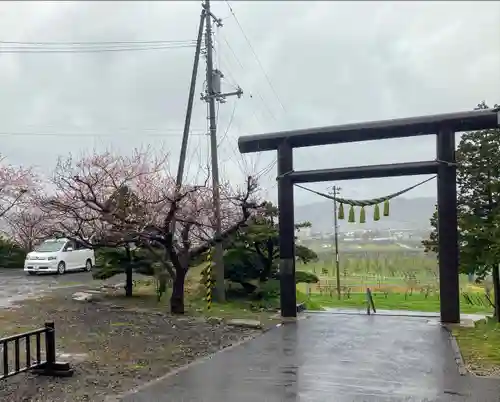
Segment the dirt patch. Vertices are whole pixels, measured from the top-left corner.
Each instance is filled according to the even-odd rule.
[[[58,352],[78,356],[72,363],[75,373],[72,378],[54,378],[38,377],[31,374],[21,374],[0,382],[0,401],[5,402],[52,402],[103,401],[106,395],[120,393],[164,374],[173,369],[247,338],[257,335],[261,331],[229,326],[221,322],[208,322],[201,318],[172,316],[122,311],[100,304],[74,302],[71,298],[71,293],[66,290],[42,299],[25,301],[15,309],[0,310],[0,337],[40,327],[47,321],[54,321],[56,328],[56,341]]]
[[[236,300],[229,299],[225,303],[221,304],[213,302],[209,311],[207,305],[200,293],[199,285],[186,286],[185,308],[186,314],[193,317],[214,317],[219,318],[225,321],[235,319],[255,320],[260,321],[264,329],[269,329],[279,323],[281,318],[275,316],[279,310],[275,308],[265,308],[254,303],[250,300],[244,300],[240,299]],[[125,297],[123,293],[123,289],[103,290],[96,298],[96,302],[120,309],[131,309],[137,312],[153,312],[153,313],[169,311],[169,294],[165,295],[158,301],[154,285],[143,282],[139,282],[135,288],[133,297]]]

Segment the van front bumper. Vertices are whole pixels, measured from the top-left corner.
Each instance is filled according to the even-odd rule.
[[[57,260],[29,260],[25,261],[24,272],[43,273],[53,273],[57,272]]]

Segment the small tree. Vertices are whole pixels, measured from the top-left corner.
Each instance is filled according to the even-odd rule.
[[[437,221],[438,223],[437,216],[437,206],[436,204],[435,209],[430,219],[431,231],[429,234],[429,238],[422,240],[422,244],[424,247],[424,252],[429,253],[433,253],[438,255],[438,230]]]
[[[0,236],[0,268],[18,268],[23,265],[26,256],[26,252],[16,243],[7,238]]]
[[[117,249],[112,259],[117,265],[103,264],[103,258],[97,258],[96,261],[98,270],[94,270],[93,277],[100,279],[106,279],[123,272],[126,274],[125,293],[127,297],[131,297],[133,292],[133,271],[134,265],[131,250],[131,246],[137,241],[137,237],[118,224],[106,214],[85,206],[85,202],[78,200],[77,195],[70,193],[76,188],[68,188],[67,191],[60,191],[54,196],[46,197],[39,202],[40,210],[49,217],[51,223],[50,229],[51,234],[58,237],[65,237],[80,243],[95,250],[98,256],[101,250]],[[130,194],[125,186],[110,194],[106,202],[108,208],[112,208],[118,216],[124,216],[129,212]],[[65,181],[55,181],[61,187],[69,184]],[[74,176],[73,180],[78,181],[80,176]],[[123,257],[118,249],[124,249]],[[63,165],[58,165],[58,169],[63,169]],[[119,254],[123,258],[116,258]],[[140,267],[144,270],[143,263]],[[61,172],[56,170],[57,174]]]
[[[233,282],[238,283],[249,293],[253,292],[262,284],[272,278],[278,278],[279,244],[279,228],[277,223],[278,209],[271,203],[265,203],[260,214],[251,219],[244,231],[241,231],[228,248],[224,258],[225,272],[225,277]],[[305,264],[317,259],[317,254],[312,250],[302,245],[295,244],[295,252],[297,260]],[[295,225],[296,230],[310,226],[310,222],[306,222]],[[305,276],[300,274],[300,278]]]

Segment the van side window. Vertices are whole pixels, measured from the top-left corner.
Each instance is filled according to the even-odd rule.
[[[83,242],[77,241],[76,242],[76,249],[79,250],[87,250],[89,249]]]
[[[64,247],[63,251],[67,251],[68,248],[73,248],[74,251],[75,249],[75,245],[73,241],[68,241]]]

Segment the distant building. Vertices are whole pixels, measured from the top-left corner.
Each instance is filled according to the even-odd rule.
[[[310,227],[308,228],[301,228],[296,230],[295,233],[298,239],[306,239],[311,238],[312,234],[312,231]]]

